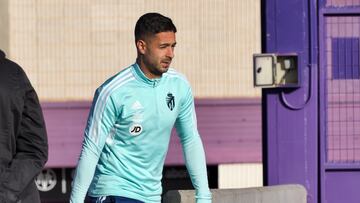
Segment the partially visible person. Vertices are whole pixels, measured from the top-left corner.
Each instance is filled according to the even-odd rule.
[[[46,130],[41,108],[38,99],[37,95],[25,73],[19,65],[6,58],[4,52],[0,50],[0,203],[39,203],[40,199],[39,194],[34,181],[35,176],[41,171],[48,158],[48,147]]]

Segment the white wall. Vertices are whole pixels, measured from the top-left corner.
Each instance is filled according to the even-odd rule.
[[[242,163],[240,164],[223,164],[219,165],[218,172],[218,185],[220,189],[237,188],[259,187],[263,186],[263,172],[262,167],[263,167],[261,163]]]
[[[159,12],[172,18],[178,29],[177,38],[177,45],[173,67],[184,73],[191,82],[196,97],[214,98],[248,97],[260,97],[260,90],[252,88],[252,54],[260,52],[261,48],[260,0],[175,0],[171,1],[165,0],[33,0],[10,0],[9,5],[9,56],[24,67],[42,100],[54,101],[79,100],[90,100],[96,88],[107,78],[134,62],[136,54],[134,43],[133,30],[137,19],[146,12]]]

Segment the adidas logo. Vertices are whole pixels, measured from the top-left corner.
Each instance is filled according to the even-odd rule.
[[[138,110],[143,108],[143,107],[139,101],[135,101],[137,102],[134,102],[131,108],[134,110]]]

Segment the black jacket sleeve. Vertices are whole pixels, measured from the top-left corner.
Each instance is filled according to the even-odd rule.
[[[23,78],[19,81],[23,81],[22,86],[23,95],[22,93],[23,103],[20,119],[16,122],[19,124],[13,126],[17,127],[16,134],[16,149],[11,162],[4,170],[0,180],[0,202],[2,197],[4,202],[15,202],[20,199],[23,191],[31,184],[33,184],[34,178],[43,168],[48,158],[48,147],[46,130],[41,108],[39,102],[37,95],[24,72],[22,70],[19,76]]]

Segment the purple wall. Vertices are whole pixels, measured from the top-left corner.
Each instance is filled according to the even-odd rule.
[[[320,61],[320,127],[321,157],[320,168],[321,202],[332,203],[344,202],[349,203],[356,203],[360,202],[360,196],[359,192],[360,182],[360,127],[360,122],[359,118],[360,108],[359,104],[360,98],[359,86],[360,82],[359,77],[359,41],[360,37],[359,26],[360,1],[344,0],[328,0],[330,1],[320,0],[319,25]]]
[[[262,161],[261,154],[261,108],[260,99],[229,99],[223,100],[217,99],[209,100],[199,99],[195,101],[198,120],[198,126],[204,145],[208,164],[231,163],[239,163],[243,162],[250,163],[258,163]],[[46,121],[49,143],[49,160],[46,167],[75,167],[81,148],[81,144],[83,137],[83,133],[90,106],[90,102],[68,102],[66,103],[46,103],[42,104],[44,116]],[[166,165],[183,165],[182,152],[180,143],[177,136],[172,136],[166,161]]]
[[[360,133],[359,107],[360,97],[359,89],[360,79],[359,73],[360,11],[360,0],[263,0],[263,52],[272,53],[297,53],[299,57],[299,67],[301,75],[301,88],[295,89],[264,89],[262,97],[264,157],[265,185],[272,185],[290,183],[297,183],[305,186],[308,193],[308,202],[341,203],[360,203],[359,189],[360,185]]]
[[[263,89],[262,100],[263,98],[263,113],[264,161],[264,173],[265,185],[272,185],[294,183],[301,184],[306,187],[308,194],[308,203],[318,202],[318,130],[318,105],[317,54],[317,0],[262,0],[263,17],[262,21],[263,25],[263,53],[298,53],[298,63],[300,75],[301,87],[296,89],[275,88],[273,89]]]
[[[325,189],[326,187],[326,196],[322,202],[331,203],[360,203],[359,187],[360,189],[360,175],[359,171],[345,171],[341,172],[337,171],[328,171],[326,174]]]

